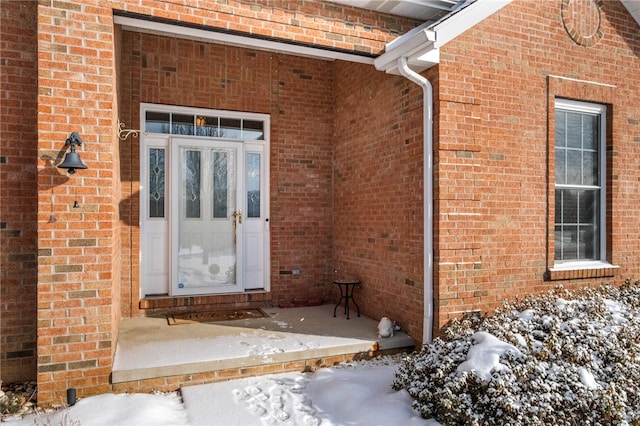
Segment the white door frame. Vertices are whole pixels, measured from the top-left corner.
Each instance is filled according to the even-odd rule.
[[[171,145],[172,136],[203,141],[230,141],[243,144],[245,154],[243,158],[238,158],[239,163],[247,161],[247,155],[260,156],[259,180],[260,184],[260,217],[244,218],[246,226],[242,228],[250,231],[237,236],[243,239],[241,244],[258,252],[249,255],[246,249],[239,253],[248,270],[246,274],[251,282],[243,282],[240,291],[270,291],[270,226],[269,222],[270,178],[270,157],[269,150],[270,124],[269,115],[143,103],[140,106],[140,253],[140,297],[157,296],[181,296],[172,293],[174,270],[170,250],[172,246],[171,227],[172,204],[176,202],[173,196]],[[179,134],[170,134],[168,128],[159,132],[152,126],[146,127],[146,115],[148,111],[171,114],[222,117],[226,119],[246,120],[263,123],[263,139],[243,139],[239,137],[226,138]],[[149,217],[149,156],[150,149],[164,150],[165,159],[164,168],[165,183],[164,187],[165,197],[164,217]],[[243,201],[242,211],[247,212],[247,195],[240,197]],[[224,294],[222,293],[201,293],[205,294]],[[258,282],[261,275],[262,283]]]

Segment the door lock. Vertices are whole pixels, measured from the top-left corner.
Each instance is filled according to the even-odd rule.
[[[241,225],[242,222],[242,213],[241,209],[238,209],[237,211],[233,213],[234,221],[236,218]]]

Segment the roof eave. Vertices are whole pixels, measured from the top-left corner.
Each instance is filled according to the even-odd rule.
[[[422,72],[439,63],[439,48],[509,4],[513,0],[478,0],[459,10],[454,12],[446,18],[427,28],[420,27],[416,30],[412,31],[387,44],[384,54],[375,59],[374,64],[377,69],[393,74],[399,74],[397,64],[399,57],[406,57],[409,65],[415,72]]]
[[[406,57],[408,63],[413,69],[422,71],[431,67],[439,62],[438,53],[434,46],[436,39],[436,32],[426,29],[421,30],[408,33],[394,41],[394,45],[388,44],[383,54],[374,60],[374,66],[379,70],[383,70],[388,73],[395,74],[400,74],[397,68],[398,59],[401,57]]]
[[[635,0],[621,0],[622,3],[636,21],[639,25],[640,23],[640,2],[639,2]]]

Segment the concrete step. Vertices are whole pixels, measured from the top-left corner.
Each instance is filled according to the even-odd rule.
[[[182,386],[207,383],[256,375],[295,371],[309,371],[347,361],[412,350],[415,342],[402,330],[392,337],[382,339],[377,336],[377,321],[352,313],[350,320],[340,314],[333,318],[333,305],[283,309],[265,308],[268,317],[210,323],[195,323],[170,326],[165,318],[138,318],[124,319],[121,324],[112,377],[112,389],[117,392],[172,391]]]

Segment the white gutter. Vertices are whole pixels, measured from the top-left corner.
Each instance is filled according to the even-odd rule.
[[[423,161],[424,185],[424,298],[423,343],[431,342],[434,322],[433,305],[433,143],[433,91],[431,83],[418,73],[440,63],[439,48],[512,2],[514,0],[476,0],[459,10],[454,12],[437,23],[432,25],[425,24],[409,32],[388,44],[384,54],[375,59],[374,64],[377,69],[393,74],[400,74],[423,88],[423,144],[424,148]]]
[[[407,57],[403,56],[398,59],[397,69],[403,76],[422,87],[423,91],[423,177],[424,181],[423,196],[423,211],[424,265],[423,273],[424,277],[423,296],[424,302],[423,335],[423,343],[428,343],[432,341],[433,319],[433,93],[432,84],[425,78],[410,68],[407,61]]]

